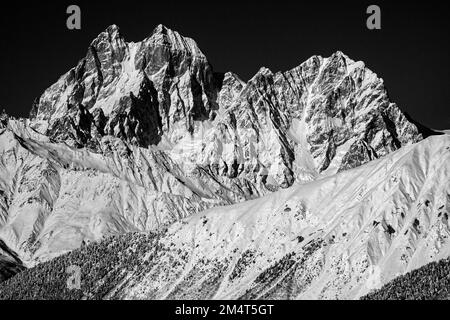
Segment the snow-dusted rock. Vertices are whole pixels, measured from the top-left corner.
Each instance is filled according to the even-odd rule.
[[[185,180],[181,170],[164,152],[138,148],[129,149],[121,140],[104,138],[101,144],[103,153],[94,153],[86,149],[76,149],[60,143],[56,144],[50,143],[46,137],[34,132],[27,126],[16,120],[8,120],[9,124],[0,135],[0,236],[29,266],[78,247],[83,243],[94,241],[111,234],[120,234],[135,231],[149,231],[221,203],[206,197],[204,192],[190,186],[190,182]]]
[[[111,26],[93,41],[85,58],[44,93],[36,102],[31,113],[31,126],[55,141],[63,141],[79,148],[87,147],[99,152],[102,136],[115,136],[130,145],[142,147],[156,146],[165,151],[193,178],[226,201],[231,202],[254,198],[272,191],[291,186],[296,181],[311,181],[321,174],[331,174],[360,165],[383,156],[401,147],[421,140],[423,136],[415,125],[408,120],[396,105],[390,102],[382,80],[361,62],[355,62],[339,51],[327,59],[316,55],[292,70],[275,73],[263,67],[247,84],[230,72],[223,74],[214,73],[206,58],[193,40],[163,26],[159,25],[148,38],[138,43],[126,43],[117,26]]]
[[[383,158],[354,169],[308,183],[300,184],[255,200],[227,207],[210,209],[173,224],[161,237],[160,249],[147,256],[145,267],[129,275],[125,286],[120,286],[113,298],[142,299],[355,299],[384,284],[399,275],[450,255],[450,224],[448,216],[450,211],[450,135],[429,138],[417,144],[405,147]]]
[[[421,128],[409,120],[395,104],[390,101],[382,80],[361,62],[355,62],[339,51],[328,58],[314,56],[290,71],[274,73],[263,67],[246,83],[232,72],[216,73],[194,41],[160,25],[144,41],[136,43],[126,42],[116,25],[109,27],[92,42],[85,57],[38,98],[33,105],[29,119],[11,119],[4,115],[0,117],[0,237],[24,262],[31,265],[111,234],[153,230],[209,208],[254,199],[297,184],[321,179],[383,157],[400,148],[414,144],[424,138]]]

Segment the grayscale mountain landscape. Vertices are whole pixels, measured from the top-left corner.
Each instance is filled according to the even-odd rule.
[[[0,299],[92,299],[358,299],[415,270],[450,257],[450,132],[433,130],[419,124],[390,99],[382,77],[363,63],[339,51],[328,57],[314,56],[286,71],[273,71],[263,67],[248,81],[241,80],[238,74],[216,72],[194,40],[159,24],[142,42],[127,42],[116,25],[111,25],[91,42],[84,57],[34,101],[28,118],[16,118],[3,113],[0,118]],[[65,287],[66,268],[72,264],[81,266],[82,289],[71,291]],[[449,298],[447,291],[439,297]]]

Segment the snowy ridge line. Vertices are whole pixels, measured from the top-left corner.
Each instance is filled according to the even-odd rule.
[[[410,216],[425,215],[428,222],[435,218],[417,199],[429,193],[443,201],[447,186],[444,182],[447,166],[435,157],[448,157],[436,147],[444,147],[448,136],[424,138],[433,133],[411,119],[389,98],[383,81],[362,62],[356,62],[339,51],[328,57],[314,56],[291,70],[275,73],[263,67],[246,83],[232,72],[216,73],[194,41],[160,24],[143,42],[128,43],[114,24],[96,37],[79,63],[36,99],[28,119],[15,119],[0,115],[0,238],[30,267],[109,236],[174,228],[190,240],[185,243],[174,234],[160,240],[175,238],[191,261],[182,276],[173,273],[164,278],[158,270],[166,267],[166,259],[178,259],[176,254],[161,256],[162,262],[148,272],[158,280],[143,289],[146,297],[171,298],[183,293],[182,285],[199,291],[185,292],[188,297],[203,296],[202,280],[220,285],[210,289],[216,297],[253,298],[266,296],[305,297],[356,297],[367,288],[367,281],[377,285],[398,272],[426,261],[429,253],[435,260],[446,252],[446,223],[425,224],[419,216],[419,226]],[[361,279],[345,283],[347,275],[336,268],[356,268]],[[411,223],[409,245],[398,240],[397,233]],[[433,234],[434,240],[425,241],[431,249],[422,249],[420,236]],[[331,278],[322,274],[322,263],[337,273]],[[213,219],[214,223],[195,220],[206,214]],[[444,170],[442,177],[433,172],[432,165]],[[395,262],[392,268],[383,264],[384,259]],[[395,164],[404,171],[390,172]],[[287,205],[279,199],[292,196]],[[135,297],[135,290],[121,293]],[[440,182],[432,185],[429,175]],[[396,158],[403,153],[406,163]],[[256,266],[249,269],[244,265],[250,262]],[[389,252],[397,246],[402,252]],[[398,263],[397,253],[405,262]],[[201,231],[211,226],[210,233]],[[209,281],[201,275],[204,270]],[[328,250],[336,244],[336,251]],[[350,267],[342,261],[351,261]]]

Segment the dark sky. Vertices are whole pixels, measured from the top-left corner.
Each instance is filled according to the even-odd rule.
[[[3,2],[0,17],[0,107],[15,116],[27,116],[34,99],[84,56],[90,42],[110,24],[118,24],[127,41],[141,41],[160,23],[196,40],[216,71],[233,71],[247,81],[263,65],[274,71],[283,71],[294,67],[315,54],[328,56],[339,49],[355,60],[363,60],[367,66],[384,79],[392,100],[419,122],[436,129],[450,128],[449,84],[450,72],[449,56],[450,6],[436,1],[421,2],[414,4],[404,1],[393,1],[389,4],[382,1],[336,1],[332,2],[295,0],[285,1],[276,0],[268,1],[194,1],[149,0],[143,1],[125,0],[120,2],[108,1],[36,1],[29,3],[18,1],[7,6]],[[71,4],[78,4],[82,11],[82,30],[70,32],[66,27],[66,7]],[[382,31],[371,31],[366,28],[366,9],[369,4],[378,4],[382,11]]]

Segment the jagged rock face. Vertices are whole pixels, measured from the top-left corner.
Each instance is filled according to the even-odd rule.
[[[151,36],[139,43],[126,43],[116,26],[111,26],[93,41],[85,58],[45,92],[34,106],[32,113],[32,127],[56,141],[63,141],[79,148],[87,147],[98,152],[103,136],[114,136],[131,145],[147,148],[153,146],[166,151],[184,170],[187,176],[216,193],[217,197],[230,203],[253,198],[290,186],[296,181],[310,181],[322,174],[331,174],[358,166],[385,155],[405,145],[419,141],[422,137],[419,131],[388,98],[383,82],[361,62],[354,62],[339,51],[328,58],[314,56],[294,69],[274,74],[264,67],[246,84],[234,73],[216,74],[194,41],[160,25],[153,32]]]
[[[243,194],[246,199],[291,186],[294,181],[310,181],[322,174],[331,174],[355,167],[381,157],[403,146],[419,141],[422,137],[415,125],[410,123],[395,104],[390,103],[382,80],[378,78],[360,62],[354,62],[339,52],[329,58],[313,57],[298,67],[287,72],[274,74],[264,67],[248,83],[244,83],[231,73],[225,75],[218,98],[220,109],[211,126],[199,125],[198,134],[183,140],[186,147],[182,150],[184,162],[191,162],[192,167],[198,167],[212,175],[224,186]]]
[[[192,131],[193,122],[208,119],[212,110],[217,109],[214,74],[206,59],[193,40],[181,37],[178,33],[159,25],[150,37],[139,43],[126,43],[116,26],[111,26],[91,43],[86,57],[73,69],[63,76],[41,96],[35,104],[30,117],[35,120],[35,129],[60,141],[73,141],[73,145],[86,146],[86,140],[97,140],[104,135],[116,136],[134,145],[145,147],[158,144],[163,134],[172,132],[170,127],[180,123],[186,131]],[[68,135],[60,133],[67,127],[74,131]],[[101,121],[93,121],[94,114],[99,115]]]
[[[316,55],[292,70],[274,73],[264,67],[247,83],[231,72],[216,74],[194,41],[159,25],[148,38],[138,43],[127,43],[116,26],[111,26],[92,42],[85,57],[35,101],[29,120],[18,121],[4,117],[0,118],[1,161],[0,166],[0,236],[28,263],[44,260],[80,246],[83,241],[93,241],[109,234],[151,230],[211,207],[257,198],[274,191],[359,166],[422,139],[421,133],[388,98],[383,82],[360,62],[354,62],[339,51],[327,59]]]
[[[175,223],[160,237],[159,251],[147,246],[153,254],[142,254],[142,268],[127,274],[125,285],[118,286],[110,298],[131,299],[310,299],[356,299],[388,282],[396,276],[450,256],[450,223],[448,217],[450,206],[450,135],[432,137],[359,167],[309,183],[300,184],[258,199],[222,208],[214,208]]]
[[[356,299],[381,286],[397,276],[418,268],[430,262],[448,258],[450,254],[450,134],[430,137],[416,144],[402,148],[382,158],[356,168],[308,183],[297,184],[290,188],[247,202],[203,211],[150,234],[128,234],[104,240],[101,244],[89,245],[54,262],[49,262],[0,287],[6,298],[42,299],[55,298],[90,299],[165,299],[177,300],[228,299],[244,300],[263,299]],[[81,290],[69,295],[53,267],[80,266],[82,278]],[[38,278],[40,283],[27,280]],[[440,281],[449,275],[441,274]],[[105,257],[100,264],[98,256]]]
[[[184,178],[182,170],[162,151],[156,151],[140,148],[130,148],[119,139],[105,136],[99,145],[103,148],[100,153],[94,153],[86,149],[75,149],[63,144],[50,143],[49,138],[30,129],[27,121],[7,120],[7,126],[0,130],[0,236],[21,258],[28,265],[33,265],[79,247],[84,243],[95,241],[112,234],[123,234],[129,232],[154,230],[211,207],[224,204],[207,197],[190,182]]]

